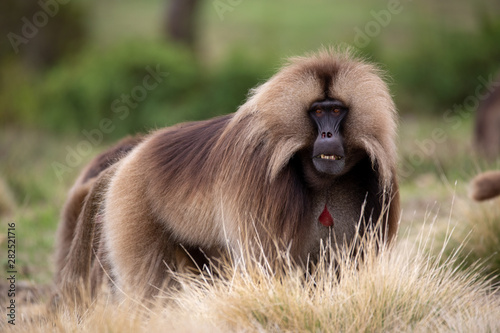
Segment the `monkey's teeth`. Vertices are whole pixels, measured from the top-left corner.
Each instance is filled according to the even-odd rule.
[[[340,160],[342,157],[341,156],[333,155],[320,154],[319,157],[319,158],[323,159],[332,160]]]

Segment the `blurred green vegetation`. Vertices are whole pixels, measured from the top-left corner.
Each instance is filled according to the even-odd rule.
[[[423,112],[439,115],[456,105],[461,105],[468,96],[474,96],[477,87],[482,86],[482,93],[487,89],[479,78],[487,80],[491,76],[495,79],[500,70],[500,15],[493,19],[478,13],[479,28],[474,31],[459,31],[440,28],[436,25],[432,27],[420,29],[412,52],[406,56],[394,60],[391,64],[390,70],[397,85],[394,89],[399,106],[402,111]],[[473,114],[476,110],[470,110]]]
[[[160,44],[147,43],[128,43],[116,46],[104,53],[92,50],[82,53],[79,57],[60,64],[48,73],[41,87],[36,90],[40,92],[40,108],[45,111],[34,116],[35,123],[60,133],[97,128],[102,118],[112,119],[116,124],[112,138],[120,137],[128,133],[147,130],[154,127],[163,125],[162,115],[190,100],[189,95],[198,88],[198,70],[191,54],[181,49]]]
[[[2,110],[0,121],[49,130],[55,133],[65,134],[91,130],[99,127],[100,121],[105,118],[113,120],[113,130],[105,139],[115,139],[134,132],[141,132],[187,120],[199,120],[235,111],[238,105],[244,102],[248,90],[269,75],[268,68],[254,61],[249,62],[241,52],[233,52],[222,64],[203,69],[193,55],[180,47],[165,43],[132,41],[117,45],[104,52],[93,48],[60,63],[33,81],[22,75],[12,80],[13,72],[23,73],[21,68],[9,69],[3,72],[2,80],[6,87],[0,94],[0,103]]]

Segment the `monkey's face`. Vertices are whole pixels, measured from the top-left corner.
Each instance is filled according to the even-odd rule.
[[[313,120],[317,134],[312,149],[312,161],[315,169],[321,173],[334,176],[341,174],[344,170],[345,166],[345,158],[344,139],[341,133],[341,128],[342,122],[348,111],[347,107],[340,101],[333,99],[326,99],[312,104],[309,112],[309,117]]]

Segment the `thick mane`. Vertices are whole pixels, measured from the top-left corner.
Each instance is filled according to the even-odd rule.
[[[213,175],[217,173],[221,166],[219,162],[210,158],[213,148],[218,141],[221,133],[231,118],[232,114],[204,121],[194,122],[179,125],[172,128],[163,129],[153,134],[150,142],[147,143],[150,148],[145,157],[149,171],[153,174],[149,179],[153,181],[150,185],[158,189],[159,193],[165,193],[165,196],[174,191],[179,195],[188,195],[192,193],[180,193],[180,191],[192,190],[193,194],[205,187],[213,185]],[[192,183],[198,184],[199,188],[191,189],[181,184]]]
[[[314,127],[307,114],[309,106],[315,101],[331,98],[339,99],[348,106],[349,112],[345,121],[347,146],[364,151],[370,159],[379,183],[379,193],[391,189],[394,181],[395,159],[395,110],[387,86],[380,77],[380,71],[373,66],[353,57],[349,51],[338,53],[331,50],[324,50],[309,57],[290,59],[290,63],[264,84],[254,89],[248,100],[236,113],[205,121],[190,123],[161,131],[159,135],[154,136],[147,163],[155,181],[148,185],[157,188],[156,193],[173,193],[188,201],[206,201],[204,197],[211,196],[219,207],[218,217],[211,216],[206,218],[226,218],[252,222],[270,229],[265,232],[279,235],[285,241],[295,237],[311,209],[301,164],[293,160],[295,156],[314,141]],[[196,189],[180,185],[185,183],[196,183]]]
[[[386,85],[380,77],[380,71],[375,67],[351,56],[351,51],[339,52],[323,50],[309,57],[290,59],[290,63],[264,84],[254,89],[247,102],[234,114],[206,121],[187,124],[164,132],[156,138],[149,165],[158,183],[150,184],[166,194],[172,191],[185,191],[177,194],[187,200],[198,194],[217,196],[223,204],[220,208],[222,215],[232,219],[251,220],[265,225],[269,232],[281,234],[283,239],[291,239],[298,231],[310,208],[300,165],[292,160],[298,153],[313,142],[313,125],[307,115],[308,107],[315,101],[330,98],[340,99],[350,108],[345,124],[346,133],[356,133],[356,136],[346,136],[347,145],[366,152],[377,171],[380,192],[391,188],[395,166],[395,110]],[[174,185],[192,182],[194,176],[197,186],[196,191],[186,192],[190,188]],[[289,203],[303,202],[288,208]],[[261,193],[269,193],[265,200]]]
[[[220,177],[217,181],[220,185],[220,196],[224,198],[224,208],[230,217],[236,219],[245,224],[254,223],[259,235],[270,235],[269,239],[261,239],[264,246],[271,247],[276,239],[276,234],[286,244],[307,226],[302,222],[306,221],[311,209],[311,196],[303,179],[300,162],[292,158],[273,179],[269,179],[268,174],[269,167],[272,163],[272,154],[274,147],[268,137],[264,136],[259,140],[248,140],[248,132],[253,128],[252,117],[248,117],[226,131],[218,143],[221,147],[227,147],[226,150],[214,149],[213,161],[223,161]]]
[[[176,196],[190,200],[201,193],[220,202],[220,210],[227,219],[238,220],[246,224],[255,223],[247,226],[250,230],[256,227],[260,235],[269,234],[269,239],[260,239],[266,247],[272,247],[276,234],[286,243],[301,231],[311,207],[310,198],[303,180],[300,163],[296,161],[290,161],[271,182],[267,176],[273,149],[272,142],[261,136],[259,140],[251,140],[253,125],[253,117],[248,117],[227,129],[233,115],[226,115],[212,120],[190,123],[171,129],[161,130],[160,134],[155,134],[147,145],[153,147],[145,157],[152,176],[150,186],[155,188],[155,193],[164,193],[165,196],[175,191]],[[197,184],[195,189],[181,185],[188,182]]]

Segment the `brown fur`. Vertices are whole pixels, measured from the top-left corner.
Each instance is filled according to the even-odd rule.
[[[480,153],[488,159],[492,160],[500,156],[500,86],[497,85],[500,83],[500,75],[496,80],[497,86],[480,104],[477,110],[474,137],[474,142],[475,146]]]
[[[500,195],[500,171],[489,171],[478,175],[473,179],[471,183],[470,194],[471,198],[477,201],[481,201],[490,199]]]
[[[142,140],[142,136],[126,137],[104,152],[95,157],[86,167],[81,173],[70,191],[61,215],[61,222],[57,231],[56,250],[55,261],[56,259],[56,280],[60,280],[60,272],[66,264],[69,251],[72,242],[74,238],[78,217],[83,208],[86,197],[100,173],[115,163],[125,155]]]
[[[362,231],[380,222],[389,241],[396,235],[399,218],[399,196],[396,178],[395,108],[386,85],[375,67],[353,57],[350,52],[323,51],[306,57],[295,58],[267,82],[253,90],[248,100],[236,113],[209,120],[159,130],[151,134],[107,174],[101,185],[92,189],[85,205],[93,208],[81,214],[79,221],[87,231],[93,229],[89,226],[99,220],[102,226],[99,250],[117,287],[133,295],[150,296],[170,278],[165,263],[173,270],[179,265],[179,249],[210,254],[228,249],[233,256],[241,256],[244,248],[255,249],[257,238],[268,257],[274,254],[276,242],[281,249],[288,249],[293,259],[299,263],[318,253],[321,241],[331,237],[340,244],[354,240],[358,221],[362,218]],[[311,161],[311,148],[317,133],[307,113],[313,102],[335,97],[350,108],[343,124],[346,155],[344,173],[335,177],[318,174]],[[79,256],[88,260],[88,248],[94,241],[88,235],[73,244],[69,257]],[[326,203],[336,224],[328,229],[317,221]],[[75,266],[81,261],[76,259],[65,267],[72,272],[71,279],[82,277],[88,280],[88,273]],[[84,270],[90,269],[88,264],[82,266]]]

